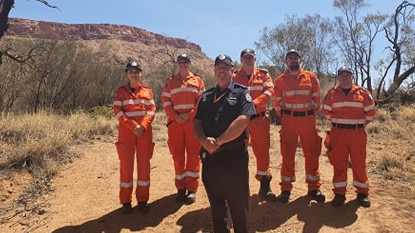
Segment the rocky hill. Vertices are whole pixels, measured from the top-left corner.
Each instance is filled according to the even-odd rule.
[[[59,40],[70,39],[82,42],[86,45],[94,49],[99,49],[103,44],[110,45],[111,52],[116,55],[116,61],[122,64],[127,60],[132,59],[137,59],[145,66],[149,66],[162,60],[168,58],[169,54],[177,55],[182,52],[188,53],[193,59],[192,63],[202,69],[211,67],[212,60],[205,55],[199,45],[182,39],[169,37],[147,31],[136,27],[111,24],[69,24],[29,20],[25,19],[9,18],[9,28],[5,35],[8,37],[15,37],[37,39],[55,39]],[[161,55],[157,59],[153,59],[155,54]]]

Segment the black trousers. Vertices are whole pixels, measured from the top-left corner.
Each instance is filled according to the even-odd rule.
[[[249,227],[249,179],[248,162],[249,158],[247,150],[245,146],[241,146],[233,149],[218,152],[212,155],[207,155],[207,158],[203,161],[202,170],[202,178],[208,197],[210,203],[215,233],[228,233],[230,231],[227,225],[227,205],[229,208],[232,218],[234,233],[248,233]]]

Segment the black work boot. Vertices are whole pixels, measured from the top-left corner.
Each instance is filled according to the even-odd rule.
[[[290,198],[291,192],[289,191],[282,191],[280,195],[276,198],[281,202],[284,203],[288,203]]]
[[[308,196],[312,198],[314,200],[320,203],[324,203],[325,201],[325,196],[320,190],[316,189],[317,190],[313,190],[308,192]]]
[[[332,203],[332,206],[336,207],[340,207],[344,205],[345,201],[346,200],[345,195],[337,194],[335,194],[335,197],[333,199],[331,203]]]
[[[128,215],[132,213],[132,207],[131,203],[123,203],[122,209],[122,213],[125,215]]]
[[[148,213],[149,211],[150,210],[148,205],[147,202],[138,202],[138,205],[137,205],[140,212],[143,213]]]
[[[186,203],[189,204],[193,204],[195,202],[196,198],[196,193],[192,191],[189,191],[186,196]]]
[[[261,180],[260,181],[260,186],[259,195],[266,200],[269,201],[275,202],[277,199],[276,195],[274,194],[270,188],[270,182],[272,178],[272,176],[263,176]]]
[[[186,189],[179,189],[177,193],[176,200],[178,202],[185,202],[186,200]]]
[[[367,197],[369,196],[363,193],[358,193],[357,196],[356,200],[357,200],[359,204],[363,207],[370,207],[371,203],[370,204],[370,199]]]

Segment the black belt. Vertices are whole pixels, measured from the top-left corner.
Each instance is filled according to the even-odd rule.
[[[363,128],[366,126],[363,124],[344,124],[332,123],[332,125],[334,128],[347,129],[354,129]]]
[[[257,118],[262,117],[266,115],[266,112],[264,111],[253,115],[251,115],[250,120],[256,119]]]
[[[297,111],[285,110],[280,111],[284,114],[290,115],[294,117],[300,117],[305,116],[312,115],[314,114],[314,110],[302,111]]]

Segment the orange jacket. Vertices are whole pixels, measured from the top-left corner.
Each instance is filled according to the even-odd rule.
[[[119,120],[119,124],[125,126],[129,129],[133,130],[137,125],[142,125],[146,130],[153,120],[155,115],[156,110],[156,106],[154,101],[153,96],[152,90],[148,87],[143,85],[137,87],[134,93],[131,90],[129,84],[117,88],[113,103],[113,108],[115,117]]]
[[[339,86],[335,87],[328,91],[324,99],[324,103],[323,107],[322,112],[332,123],[343,124],[362,124],[366,125],[372,121],[375,115],[375,104],[370,92],[354,84],[347,96]]]
[[[175,120],[178,114],[183,113],[189,113],[189,118],[194,119],[196,112],[197,102],[199,98],[205,90],[203,79],[199,76],[190,73],[183,81],[178,73],[177,74],[167,79],[165,86],[161,95],[161,102],[166,113],[168,117],[168,121]]]
[[[253,100],[254,106],[255,104],[256,113],[260,113],[266,111],[267,105],[271,98],[274,92],[274,86],[271,78],[269,75],[267,70],[256,68],[254,68],[253,72],[250,78],[248,79],[243,69],[241,69],[237,72],[233,74],[233,80],[237,83],[243,85],[247,87]]]
[[[273,103],[276,110],[279,115],[281,110],[300,111],[304,111],[313,110],[316,112],[320,110],[321,102],[320,85],[317,76],[312,72],[302,69],[301,68],[299,74],[297,78],[292,78],[288,70],[276,78],[274,82],[274,90]]]

